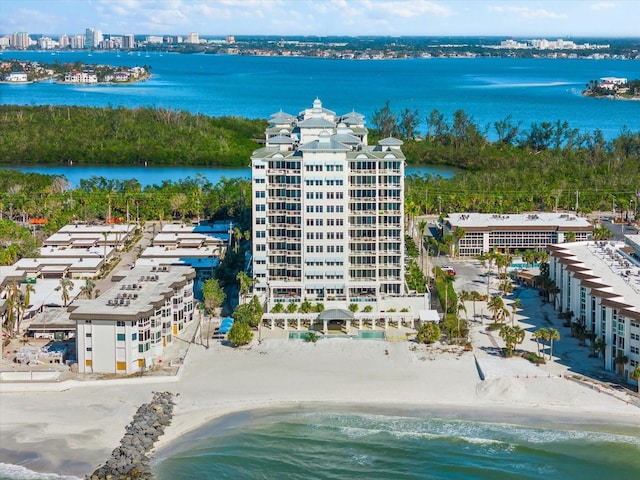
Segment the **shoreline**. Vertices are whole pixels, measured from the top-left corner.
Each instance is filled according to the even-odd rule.
[[[407,342],[386,342],[333,339],[313,344],[284,340],[267,340],[246,349],[232,349],[216,342],[208,351],[199,345],[191,345],[180,379],[171,383],[144,384],[133,380],[126,384],[89,386],[57,392],[6,392],[0,387],[0,428],[3,438],[0,463],[17,463],[34,471],[83,476],[105,462],[122,437],[125,428],[141,404],[148,403],[154,391],[169,391],[176,395],[172,421],[151,451],[152,465],[198,430],[234,414],[320,407],[339,410],[419,412],[490,423],[539,424],[544,428],[561,425],[614,427],[616,431],[628,431],[640,437],[640,411],[638,407],[556,376],[534,379],[515,378],[512,371],[480,381],[473,354],[440,353],[432,359],[426,348],[410,349],[414,344]],[[312,372],[313,365],[322,366],[322,370]]]
[[[571,411],[562,411],[543,407],[539,410],[532,410],[530,406],[510,407],[503,405],[498,410],[495,405],[470,406],[466,404],[433,404],[429,405],[405,403],[365,403],[359,404],[338,402],[302,402],[293,400],[270,403],[245,405],[219,410],[207,417],[203,417],[197,422],[182,421],[177,431],[172,427],[176,419],[167,429],[170,433],[162,436],[150,452],[154,463],[160,460],[183,443],[188,443],[202,431],[219,428],[217,424],[243,424],[252,422],[229,422],[230,418],[257,414],[261,417],[295,412],[308,413],[328,410],[344,414],[360,414],[417,418],[428,418],[475,422],[487,424],[506,425],[515,425],[534,428],[543,428],[539,422],[544,421],[544,426],[551,430],[573,427],[573,429],[583,431],[595,431],[615,434],[640,436],[640,419],[630,426],[629,421],[635,419],[635,415],[612,417],[607,412]],[[595,415],[585,419],[585,414]]]
[[[637,393],[612,388],[611,384],[596,381],[600,360],[586,358],[587,350],[563,332],[563,339],[554,346],[554,358],[543,365],[535,366],[523,358],[495,356],[493,342],[502,340],[487,334],[482,321],[473,320],[471,336],[474,348],[471,353],[445,345],[427,346],[404,340],[399,342],[334,338],[312,343],[270,337],[236,349],[214,340],[207,350],[203,345],[190,343],[178,376],[117,380],[113,383],[75,382],[63,390],[32,392],[0,382],[0,431],[3,440],[0,452],[0,463],[16,463],[34,471],[83,477],[105,462],[122,438],[126,428],[140,405],[150,402],[154,392],[164,391],[175,394],[172,421],[149,453],[152,467],[193,436],[218,424],[233,420],[234,415],[251,416],[283,411],[320,409],[363,413],[384,412],[409,416],[431,416],[479,422],[533,426],[545,429],[595,429],[640,437],[640,401]],[[517,314],[518,323],[529,331],[522,349],[535,352],[536,344],[529,333],[546,316],[553,319],[551,306],[540,302],[536,291],[524,289],[519,296],[529,317]]]

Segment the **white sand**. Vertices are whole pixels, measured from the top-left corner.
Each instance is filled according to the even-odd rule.
[[[6,384],[0,386],[0,463],[21,463],[32,470],[84,476],[107,459],[112,449],[116,447],[139,405],[151,401],[152,391],[169,391],[179,394],[173,421],[156,448],[163,446],[187,432],[220,415],[244,409],[293,403],[322,402],[379,407],[402,405],[427,409],[431,407],[462,412],[475,411],[479,419],[499,413],[515,418],[545,415],[560,419],[581,418],[587,424],[606,418],[609,424],[629,425],[640,429],[640,409],[605,393],[583,386],[542,368],[534,371],[540,374],[537,378],[514,372],[512,359],[491,359],[491,374],[484,383],[479,377],[474,355],[487,356],[480,349],[462,354],[438,353],[428,347],[406,342],[395,343],[344,339],[330,339],[311,344],[300,341],[266,340],[247,349],[233,349],[214,342],[209,350],[199,345],[192,346],[179,381],[148,384],[131,381],[125,385],[102,383],[75,387],[61,392],[8,392]],[[500,364],[506,367],[503,375],[499,375]]]

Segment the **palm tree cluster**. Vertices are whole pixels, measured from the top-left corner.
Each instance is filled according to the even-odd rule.
[[[515,350],[516,346],[524,341],[525,335],[525,331],[519,326],[511,326],[503,324],[500,330],[499,334],[501,338],[505,341],[505,346],[504,353],[506,357],[512,356]]]
[[[540,343],[550,342],[550,347],[548,359],[551,360],[553,356],[553,347],[554,341],[560,341],[560,334],[558,330],[554,328],[541,328],[533,332],[533,337],[536,341],[537,344],[538,356],[542,356],[540,349]]]
[[[25,313],[30,304],[30,294],[35,291],[33,285],[29,283],[25,283],[25,291],[23,292],[20,286],[14,281],[12,284],[4,287],[0,298],[6,298],[6,316],[1,329],[11,338],[15,338],[20,332],[20,326],[24,318]]]
[[[487,306],[488,310],[492,313],[493,321],[495,323],[503,323],[508,318],[510,314],[509,310],[506,306],[502,297],[500,296],[493,296],[487,301]]]
[[[294,313],[298,312],[303,313],[311,313],[315,312],[319,313],[324,311],[324,304],[319,302],[313,305],[310,301],[306,300],[301,303],[300,308],[296,303],[292,302],[288,303],[286,309],[283,304],[279,302],[275,303],[271,310],[271,313],[282,313],[286,311],[286,313]]]
[[[462,302],[471,301],[473,306],[473,313],[474,319],[476,316],[476,301],[486,301],[487,297],[474,290],[469,292],[470,291],[461,290],[458,295],[459,298]],[[465,311],[466,313],[466,308]]]

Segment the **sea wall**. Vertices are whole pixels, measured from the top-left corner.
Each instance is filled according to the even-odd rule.
[[[124,480],[134,479],[147,480],[153,478],[150,466],[150,460],[147,454],[164,431],[171,422],[173,416],[174,394],[169,392],[155,392],[153,398],[150,403],[140,406],[130,424],[126,427],[124,437],[120,440],[120,445],[113,450],[110,458],[90,475],[85,478],[88,480]]]

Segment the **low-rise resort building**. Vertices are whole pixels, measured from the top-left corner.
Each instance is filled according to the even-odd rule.
[[[628,379],[630,374],[640,362],[640,265],[639,258],[640,250],[636,252],[629,245],[622,242],[586,241],[547,246],[550,253],[550,277],[558,288],[554,306],[560,311],[568,313],[572,322],[577,323],[587,334],[591,334],[590,342],[596,342],[603,347],[604,369],[612,371],[616,371]]]
[[[581,241],[591,238],[593,226],[586,218],[577,216],[571,213],[557,213],[535,212],[536,213],[513,214],[453,213],[444,218],[442,226],[445,234],[451,234],[457,239],[455,247],[458,256],[477,256],[494,250],[503,253],[512,253],[529,249],[536,250],[541,250],[550,244],[562,243],[568,240]],[[458,229],[464,231],[464,235],[455,235]]]
[[[195,272],[191,267],[184,266],[160,267],[148,267],[138,266],[114,277],[119,283],[95,300],[77,300],[69,307],[70,319],[76,322],[76,342],[78,369],[79,373],[98,373],[131,374],[154,365],[161,360],[163,351],[193,318],[194,314],[193,283]]]

